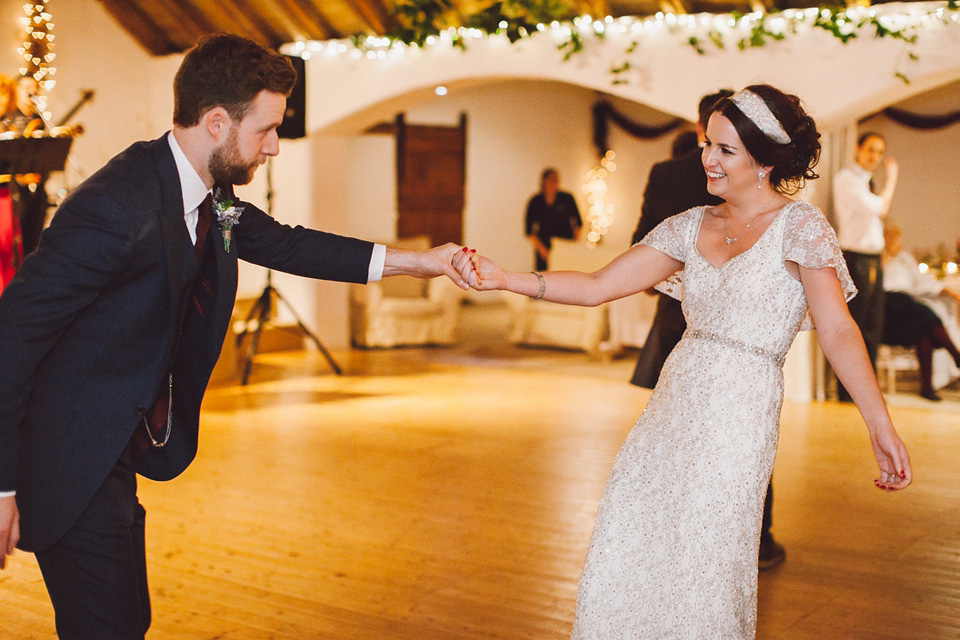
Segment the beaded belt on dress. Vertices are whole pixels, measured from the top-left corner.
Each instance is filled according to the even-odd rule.
[[[780,367],[784,366],[785,355],[781,355],[770,350],[766,349],[738,340],[710,332],[694,329],[689,329],[685,335],[691,338],[696,338],[708,340],[722,344],[739,350],[770,359],[775,364]]]

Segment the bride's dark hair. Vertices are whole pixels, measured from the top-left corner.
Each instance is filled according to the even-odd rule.
[[[798,96],[785,93],[769,85],[762,84],[745,87],[761,98],[789,136],[791,141],[786,144],[777,143],[765,134],[728,98],[723,98],[713,106],[711,113],[720,113],[732,123],[746,149],[758,164],[771,167],[770,184],[776,191],[787,194],[794,194],[804,186],[805,181],[820,177],[813,170],[819,159],[821,146],[815,121],[805,111]]]

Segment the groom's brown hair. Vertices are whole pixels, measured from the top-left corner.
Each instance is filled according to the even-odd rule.
[[[211,108],[223,107],[233,120],[242,120],[257,95],[264,90],[289,96],[296,80],[296,72],[291,63],[285,56],[265,48],[250,39],[228,34],[217,34],[203,37],[186,55],[174,78],[174,124],[181,127],[190,127],[198,124],[202,115]]]

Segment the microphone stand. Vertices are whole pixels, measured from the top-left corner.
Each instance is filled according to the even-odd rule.
[[[238,350],[244,339],[250,332],[251,321],[256,318],[251,340],[247,348],[242,369],[241,385],[246,385],[249,379],[254,357],[258,349],[262,330],[265,324],[270,322],[274,297],[280,302],[284,304],[293,316],[300,330],[312,340],[329,364],[336,375],[343,375],[343,371],[316,335],[306,327],[295,310],[276,288],[272,286],[272,270],[268,269],[266,285],[249,312],[244,323],[244,330],[237,335],[236,342]],[[266,171],[267,179],[267,214],[273,217],[272,158],[268,158]]]

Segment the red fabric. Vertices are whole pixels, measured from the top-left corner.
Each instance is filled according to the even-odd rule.
[[[19,262],[16,250],[15,238],[19,235],[13,212],[12,202],[8,187],[4,186],[0,188],[0,290],[1,292],[13,277],[16,271],[16,266]]]

